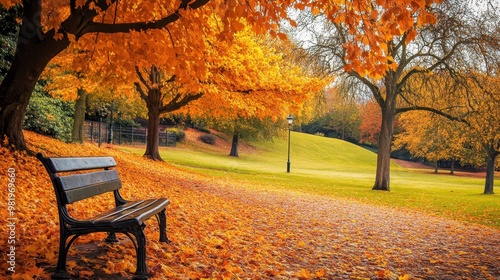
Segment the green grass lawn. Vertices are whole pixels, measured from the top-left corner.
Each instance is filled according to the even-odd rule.
[[[287,150],[287,141],[282,139],[254,144],[258,151],[245,154],[240,151],[240,157],[236,158],[228,156],[229,151],[218,151],[214,149],[208,149],[202,145],[181,144],[176,148],[159,148],[163,159],[172,164],[201,173],[216,177],[223,177],[238,184],[274,190],[287,190],[346,198],[373,204],[420,211],[463,221],[481,224],[500,228],[500,195],[483,195],[484,178],[461,177],[444,174],[433,174],[431,169],[427,171],[406,169],[393,163],[391,167],[391,192],[372,191],[376,167],[376,154],[364,148],[340,140],[293,132],[291,136],[291,172],[286,174]],[[121,147],[128,151],[139,154],[144,153],[144,148]],[[500,192],[500,179],[497,175],[495,183],[496,193]]]

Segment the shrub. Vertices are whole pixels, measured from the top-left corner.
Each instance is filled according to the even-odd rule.
[[[216,139],[215,135],[211,134],[207,134],[209,133],[205,134],[204,134],[200,136],[200,140],[205,143],[212,145],[214,145],[216,143]]]
[[[184,139],[185,138],[185,134],[184,130],[176,127],[172,128],[169,128],[165,131],[168,133],[175,133],[176,137],[176,141],[180,141]]]
[[[24,124],[24,128],[38,133],[54,137],[65,142],[71,142],[71,136],[73,123],[74,107],[72,102],[67,102],[60,99],[50,97],[40,91],[34,91],[27,108]]]

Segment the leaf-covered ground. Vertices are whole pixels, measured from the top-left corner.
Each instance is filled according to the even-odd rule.
[[[270,191],[257,186],[216,179],[182,170],[165,163],[152,162],[139,156],[125,153],[111,147],[98,148],[90,144],[80,145],[65,144],[26,131],[29,148],[37,152],[43,152],[47,155],[112,155],[117,159],[119,172],[124,183],[123,194],[127,199],[166,196],[172,201],[167,210],[168,234],[173,244],[158,244],[157,224],[154,220],[148,221],[146,230],[148,239],[148,264],[154,279],[399,279],[500,279],[500,231],[493,228],[465,224],[419,213],[369,205],[345,200],[283,191]],[[0,148],[2,186],[7,186],[7,170],[14,167],[16,176],[15,208],[16,263],[14,279],[48,279],[56,267],[58,242],[58,223],[53,190],[46,172],[36,158]],[[131,242],[122,235],[120,244],[108,245],[102,242],[103,234],[94,234],[79,239],[70,251],[68,266],[71,276],[83,279],[129,279],[135,270],[135,253]],[[111,206],[111,196],[106,196],[72,205],[71,214],[80,217],[91,216]],[[1,230],[0,247],[4,260],[9,249],[7,242],[10,231]],[[8,262],[2,261],[0,278],[8,275]],[[6,209],[1,210],[3,222],[9,217]],[[6,191],[1,204],[6,208]]]

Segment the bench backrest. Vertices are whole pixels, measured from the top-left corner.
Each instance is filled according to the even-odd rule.
[[[115,167],[116,163],[113,157],[59,157],[47,158],[40,153],[36,156],[43,164],[48,172],[54,186],[59,204],[69,204],[94,196],[108,192],[117,190],[121,188],[121,182],[116,170],[110,170],[110,168]],[[92,171],[80,174],[74,174],[63,176],[65,172],[86,171]]]

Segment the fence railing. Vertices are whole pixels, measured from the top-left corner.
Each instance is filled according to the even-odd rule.
[[[111,130],[109,123],[92,121],[85,121],[84,134],[86,141],[101,143],[106,143],[134,145],[145,145],[147,140],[147,130],[143,127],[125,126],[120,124],[114,125]],[[159,146],[176,146],[176,134],[168,132],[159,132]]]

